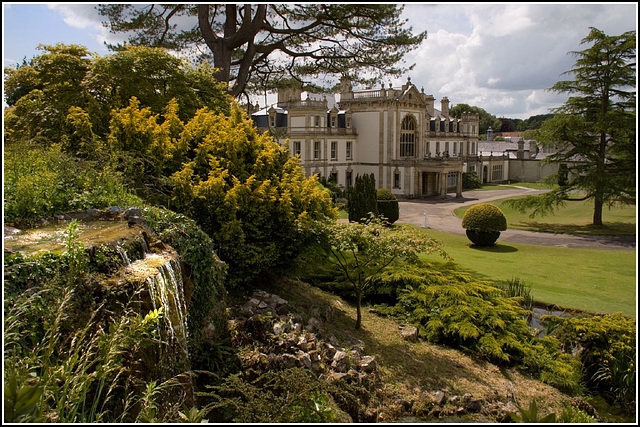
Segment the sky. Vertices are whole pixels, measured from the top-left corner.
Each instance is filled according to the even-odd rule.
[[[428,31],[427,39],[404,59],[409,64],[415,63],[415,67],[402,77],[387,80],[395,87],[402,85],[410,77],[413,84],[436,97],[436,108],[443,96],[447,96],[452,106],[461,103],[478,106],[498,117],[525,119],[533,115],[548,113],[550,108],[559,107],[568,96],[546,90],[559,80],[571,78],[561,73],[571,69],[576,59],[567,52],[587,48],[579,42],[589,33],[589,27],[595,27],[610,35],[619,35],[626,31],[637,30],[637,5],[633,3],[529,3],[446,3],[406,4],[402,15],[415,32]],[[95,9],[96,3],[53,3],[31,4],[3,3],[3,62],[5,67],[14,65],[39,53],[38,44],[72,43],[84,45],[91,51],[103,56],[110,53],[103,43],[123,41],[124,36],[111,34],[101,24],[102,19]]]

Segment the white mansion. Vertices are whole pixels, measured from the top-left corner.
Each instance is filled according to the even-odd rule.
[[[342,78],[340,85],[340,101],[330,109],[326,100],[301,99],[302,90],[292,89],[278,91],[278,104],[255,112],[250,116],[261,130],[270,129],[282,144],[288,138],[292,155],[299,155],[306,174],[333,177],[337,183],[346,187],[353,185],[357,174],[374,173],[377,188],[389,188],[396,196],[415,197],[439,196],[445,198],[447,192],[455,192],[458,198],[462,194],[462,172],[476,171],[482,180],[482,162],[478,156],[479,119],[477,114],[463,114],[460,119],[449,116],[449,101],[445,96],[441,101],[439,110],[434,107],[434,97],[418,90],[409,80],[400,88],[386,88],[354,91],[349,80]],[[499,179],[484,179],[488,181],[504,180],[501,169]]]

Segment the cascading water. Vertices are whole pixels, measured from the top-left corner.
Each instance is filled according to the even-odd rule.
[[[187,314],[186,305],[183,295],[183,288],[182,273],[178,257],[175,252],[165,252],[161,254],[152,253],[145,255],[145,259],[136,260],[127,267],[125,271],[145,280],[151,305],[154,310],[162,309],[163,322],[158,327],[161,339],[167,343],[160,347],[160,362],[173,366],[179,360],[188,361],[187,328]]]
[[[182,297],[182,274],[179,261],[173,257],[172,259],[158,267],[158,274],[147,279],[149,292],[154,309],[162,308],[166,329],[170,339],[177,343],[185,356],[188,356],[187,343],[186,310],[184,299]],[[152,254],[146,256],[145,260],[151,257],[160,255]]]

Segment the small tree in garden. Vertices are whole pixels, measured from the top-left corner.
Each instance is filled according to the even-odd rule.
[[[448,257],[441,247],[440,242],[420,233],[416,233],[408,228],[401,228],[397,230],[392,230],[385,226],[384,220],[371,215],[366,222],[358,223],[326,223],[317,222],[313,224],[313,232],[321,248],[326,254],[329,261],[340,269],[345,279],[351,284],[356,295],[357,316],[355,329],[360,329],[362,320],[361,311],[361,301],[364,291],[370,287],[385,269],[397,260],[403,260],[409,262],[417,262],[419,252],[428,254],[437,251],[444,257]]]
[[[355,184],[349,195],[349,203],[348,207],[349,221],[355,221],[359,222],[366,221],[370,213],[372,213],[377,216],[378,215],[377,196],[375,180],[374,174],[365,174],[361,176],[357,175],[355,180]]]

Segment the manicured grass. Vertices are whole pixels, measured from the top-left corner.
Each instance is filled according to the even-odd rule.
[[[512,243],[498,243],[495,247],[482,249],[470,247],[470,241],[464,236],[450,234],[408,225],[401,225],[414,227],[417,232],[424,233],[443,242],[445,250],[460,268],[486,280],[505,280],[518,277],[531,287],[533,298],[537,301],[593,312],[621,312],[626,315],[636,316],[636,251],[583,249],[565,248]],[[433,254],[422,258],[431,261],[443,261],[439,256]]]
[[[532,231],[573,234],[610,235],[634,235],[636,231],[636,205],[617,206],[611,209],[604,208],[603,213],[604,227],[600,228],[591,226],[593,215],[593,201],[568,202],[553,214],[541,217],[530,218],[528,213],[521,213],[506,205],[505,201],[509,199],[490,202],[499,207],[505,214],[508,224],[508,228],[512,228]],[[470,206],[466,206],[454,210],[455,215],[461,218]]]

